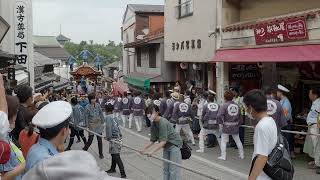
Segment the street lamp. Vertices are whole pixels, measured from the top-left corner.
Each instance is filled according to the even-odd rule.
[[[9,30],[10,26],[0,15],[0,44]]]

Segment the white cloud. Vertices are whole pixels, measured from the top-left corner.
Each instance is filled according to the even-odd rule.
[[[109,40],[120,42],[121,36],[120,28],[123,14],[125,10],[126,4],[132,3],[157,4],[163,4],[164,0],[33,0],[34,34],[39,35],[58,35],[60,30],[60,23],[62,26],[62,33],[70,38],[75,42],[79,42],[82,40],[93,40],[96,42],[103,43]]]

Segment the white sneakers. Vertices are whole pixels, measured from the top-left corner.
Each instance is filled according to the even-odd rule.
[[[204,149],[200,149],[195,151],[198,153],[204,153]]]

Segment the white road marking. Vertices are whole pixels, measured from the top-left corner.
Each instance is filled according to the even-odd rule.
[[[230,169],[230,167],[223,166],[221,165],[208,160],[196,155],[192,154],[191,159],[197,160],[207,164],[211,166],[220,171],[232,174],[234,176],[240,179],[247,179],[248,177],[249,176],[245,174],[235,170]],[[131,130],[126,128],[120,127],[121,129],[140,138],[148,141],[149,139],[149,138],[142,135]]]

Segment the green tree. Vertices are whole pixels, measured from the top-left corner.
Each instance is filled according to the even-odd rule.
[[[85,41],[81,41],[79,44],[71,42],[65,44],[64,47],[68,52],[78,60],[77,62],[80,63],[82,62],[82,58],[78,57],[81,51],[86,49],[87,50],[91,52],[94,56],[98,55],[98,54],[104,58],[104,61],[101,63],[104,65],[111,63],[115,61],[119,61],[122,53],[122,45],[121,43],[117,44],[113,41],[108,41],[108,43],[106,44],[99,44],[92,42],[91,40],[89,44]],[[94,63],[94,57],[90,57],[89,61],[87,62],[91,63]]]

